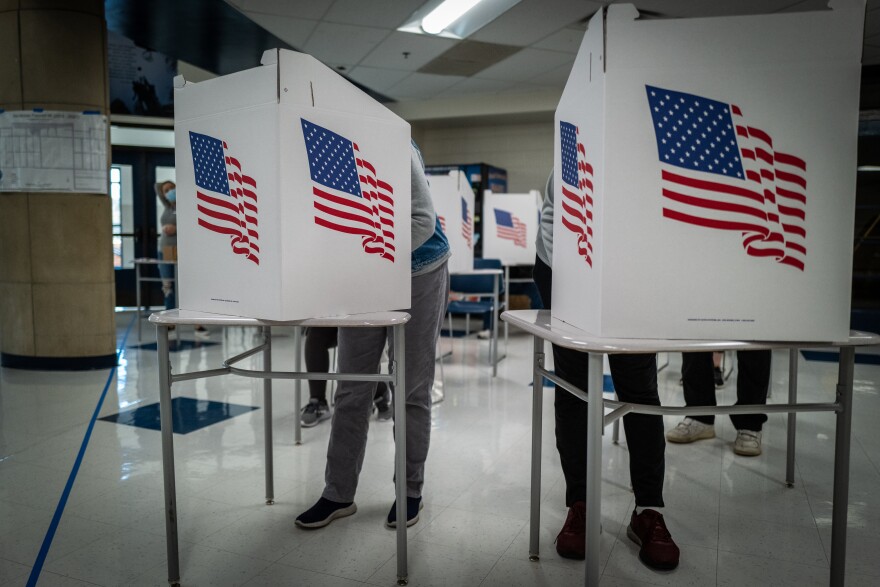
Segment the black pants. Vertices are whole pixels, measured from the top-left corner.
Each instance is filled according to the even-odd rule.
[[[306,331],[305,352],[306,371],[323,372],[329,372],[330,367],[329,354],[330,349],[337,346],[337,327],[311,327]],[[326,380],[309,380],[310,399],[316,399],[322,403],[327,403],[326,390]],[[383,405],[391,400],[386,393],[387,388],[385,382],[378,382],[374,398],[377,405]]]
[[[662,495],[665,469],[665,442],[662,416],[642,414],[629,414],[623,417],[625,435],[630,455],[630,474],[636,505],[642,507],[663,507]],[[555,421],[556,442],[566,483],[566,505],[570,507],[574,502],[586,500],[587,404],[558,386],[555,393]],[[612,380],[619,399],[626,402],[660,405],[657,383],[656,354],[618,354],[609,356]],[[584,390],[588,388],[588,359],[585,353],[553,345],[553,354],[556,375]],[[533,275],[545,309],[551,309],[552,289],[552,269],[537,258]]]
[[[737,405],[766,404],[769,386],[771,363],[771,350],[755,350],[753,351],[737,351]],[[682,353],[682,380],[686,406],[716,406],[716,393],[714,383],[712,352]],[[766,414],[730,414],[731,421],[737,430],[747,430],[760,431],[767,420]],[[714,424],[714,415],[694,416],[693,418],[707,424]]]

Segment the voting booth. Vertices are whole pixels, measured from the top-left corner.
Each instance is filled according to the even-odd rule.
[[[410,306],[410,125],[311,56],[292,51],[270,50],[263,55],[262,66],[198,83],[175,78],[175,125],[180,301],[181,309],[274,320],[293,320],[332,315],[402,309]]]
[[[474,246],[474,194],[464,172],[457,169],[442,175],[428,175],[428,182],[437,217],[449,242],[451,254],[448,264],[450,273],[460,273],[473,270]]]
[[[865,0],[838,0],[825,11],[693,19],[641,20],[632,5],[610,5],[591,18],[555,116],[555,200],[553,266],[553,316],[594,335],[611,337],[817,341],[847,340],[849,325],[861,47]]]
[[[482,254],[484,258],[500,259],[503,265],[534,265],[536,253],[535,243],[540,224],[541,193],[535,189],[527,193],[494,193],[487,190],[484,194],[483,202],[482,237],[483,241]]]

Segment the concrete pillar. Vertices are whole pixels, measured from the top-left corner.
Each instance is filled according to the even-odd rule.
[[[25,193],[0,193],[0,360],[3,366],[34,369],[78,369],[105,368],[115,364],[114,275],[111,245],[111,203],[108,195],[96,194],[31,192]],[[108,116],[107,34],[103,0],[0,0],[0,108],[9,111],[35,109],[70,111],[98,111]]]

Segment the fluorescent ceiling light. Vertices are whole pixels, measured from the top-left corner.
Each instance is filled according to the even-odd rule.
[[[405,24],[398,28],[399,31],[420,34],[429,34],[441,37],[455,39],[464,39],[492,21],[522,0],[429,0],[411,15]]]
[[[482,0],[445,0],[430,13],[422,19],[421,27],[426,33],[434,35],[438,34],[480,2]]]

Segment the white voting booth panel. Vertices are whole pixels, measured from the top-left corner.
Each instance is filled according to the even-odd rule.
[[[451,273],[461,273],[473,270],[474,226],[474,195],[465,173],[459,170],[454,170],[445,175],[428,175],[428,181],[436,213],[449,242],[451,253],[448,266]]]
[[[178,77],[175,81],[175,127],[180,295],[181,309],[274,320],[286,320],[407,308],[410,303],[410,125],[312,57],[292,51],[273,50],[264,53],[262,66],[198,83],[189,83]]]
[[[540,191],[532,190],[527,193],[494,193],[488,190],[484,192],[482,219],[482,253],[484,258],[500,259],[503,265],[511,265],[534,264],[536,253],[535,243],[539,228],[541,197]]]
[[[663,338],[771,340],[846,340],[849,325],[859,86],[864,0],[839,0],[827,11],[698,19],[640,20],[632,5],[611,5],[592,17],[555,116],[555,205],[553,263],[553,316],[595,335],[628,338]]]

